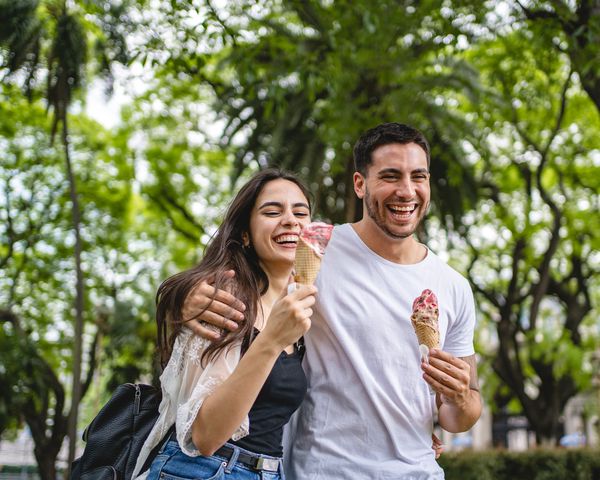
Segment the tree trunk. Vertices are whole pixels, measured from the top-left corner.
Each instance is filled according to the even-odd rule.
[[[81,374],[84,301],[84,289],[83,274],[81,264],[81,254],[82,250],[80,228],[81,216],[77,193],[76,182],[72,167],[69,151],[67,114],[66,110],[62,122],[62,140],[65,156],[65,160],[72,205],[72,214],[73,228],[75,235],[75,246],[74,255],[76,271],[76,287],[74,331],[72,396],[68,427],[69,444],[68,465],[69,470],[75,457],[78,438],[77,431],[78,410],[81,397]]]
[[[41,449],[37,447],[34,449],[34,453],[37,463],[40,480],[57,480],[56,463],[55,465],[57,454],[58,452],[44,448]]]

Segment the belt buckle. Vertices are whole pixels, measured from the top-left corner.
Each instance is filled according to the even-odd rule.
[[[260,457],[257,461],[255,469],[259,470],[263,470],[271,472],[277,472],[279,468],[279,460],[277,459],[268,458]]]

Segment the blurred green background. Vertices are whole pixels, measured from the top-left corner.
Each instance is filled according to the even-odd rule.
[[[352,146],[361,132],[386,120],[408,123],[421,129],[432,143],[432,210],[419,237],[470,280],[478,303],[477,346],[482,387],[493,428],[487,441],[469,448],[508,447],[509,418],[525,418],[528,445],[556,446],[564,437],[568,402],[577,399],[582,438],[589,446],[598,441],[600,378],[599,270],[600,266],[600,0],[424,0],[337,1],[327,0],[186,1],[182,0],[0,0],[0,395],[0,437],[12,441],[26,426],[42,480],[53,480],[81,445],[80,434],[117,383],[156,380],[154,294],[162,279],[197,262],[232,194],[252,172],[270,165],[296,170],[311,188],[316,200],[315,218],[337,223],[354,220],[362,215],[352,189]],[[78,431],[66,452],[68,432]]]

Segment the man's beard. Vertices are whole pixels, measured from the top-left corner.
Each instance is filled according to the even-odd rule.
[[[402,239],[407,238],[413,235],[416,229],[421,222],[422,218],[420,218],[416,224],[414,229],[407,233],[398,234],[391,231],[387,225],[384,219],[379,214],[375,206],[372,202],[369,190],[365,188],[365,203],[368,216],[369,216],[385,235],[393,239]]]

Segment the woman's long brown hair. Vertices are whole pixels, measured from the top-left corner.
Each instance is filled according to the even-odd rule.
[[[245,320],[235,332],[227,331],[202,354],[202,361],[208,360],[234,342],[241,340],[243,345],[249,345],[252,335],[261,296],[267,291],[269,284],[267,276],[259,264],[259,260],[253,247],[244,247],[242,236],[249,233],[250,216],[257,199],[265,185],[271,181],[279,179],[287,180],[297,185],[310,203],[308,190],[294,174],[277,169],[266,169],[255,174],[239,191],[228,208],[222,223],[206,247],[203,258],[197,266],[168,278],[159,287],[156,298],[157,308],[156,315],[159,353],[163,368],[170,357],[175,340],[185,322],[197,319],[209,306],[198,312],[194,318],[183,318],[182,307],[191,290],[202,281],[210,282],[216,289],[224,288],[226,282],[231,293],[246,305]],[[235,276],[230,285],[224,274],[228,270],[235,270]]]

